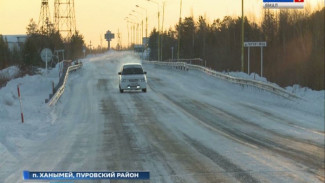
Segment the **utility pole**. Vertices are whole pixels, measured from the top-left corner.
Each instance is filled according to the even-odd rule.
[[[244,72],[244,0],[242,0],[242,34],[241,49],[241,71]]]
[[[102,34],[99,35],[100,39],[100,51],[102,51],[103,45],[103,43],[102,45],[103,41]]]
[[[163,3],[163,12],[162,23],[161,30],[162,34],[160,42],[160,59],[162,62],[163,58],[163,56],[162,58],[163,54],[163,34],[164,30],[163,29],[164,23],[164,19],[165,5],[165,0]]]
[[[127,23],[131,24],[130,27],[130,38],[131,36],[130,40],[131,44],[130,42],[130,47],[135,44],[135,25],[136,23],[132,21],[129,17],[124,18],[127,20]],[[129,29],[128,32],[129,34]]]
[[[139,31],[139,23],[138,22],[142,19],[140,19],[135,15],[131,13],[129,15],[134,17],[135,18],[137,19],[135,21],[137,26],[136,29],[136,44],[140,44],[141,41],[140,38],[141,35]],[[143,25],[142,27],[142,32],[143,30]],[[133,10],[133,12],[137,12],[135,11]]]
[[[141,39],[142,46],[143,44],[143,20],[141,22],[142,26],[142,30]]]
[[[91,54],[92,46],[91,41],[90,39],[89,50]]]
[[[127,34],[128,39],[127,50],[129,47],[129,22],[127,18],[129,17],[125,17],[124,20],[126,21],[127,25],[127,32],[128,36]]]
[[[122,48],[121,35],[119,31],[119,28],[118,30],[117,37],[118,41],[117,39],[117,44],[116,48],[117,50],[121,50]]]
[[[133,26],[133,45],[137,44],[136,43],[136,23],[134,23]]]
[[[138,8],[140,8],[146,11],[146,31],[145,36],[147,39],[148,34],[147,36],[148,26],[148,22],[147,9],[142,7],[138,5],[135,6]]]
[[[140,21],[141,19],[141,37],[139,45],[141,43],[143,46],[143,30],[144,32],[143,26],[144,22],[143,24],[143,17],[142,19],[143,15],[143,14],[135,10],[132,10],[132,12],[139,14],[141,17]],[[138,7],[137,4],[136,7]],[[138,18],[137,16],[136,18]]]
[[[128,49],[130,45],[129,32],[129,22],[127,20],[127,25],[128,39]]]
[[[158,27],[157,29],[158,33],[157,46],[158,46],[157,48],[157,54],[158,52],[157,58],[158,62],[160,58],[160,18],[159,3],[157,2],[152,0],[148,0],[146,1],[151,2],[157,4],[158,14]]]
[[[158,32],[158,43],[157,41],[158,47],[158,57],[157,55],[158,59],[157,59],[159,62],[160,54],[160,18],[159,5],[158,6],[158,30],[157,28]]]
[[[181,18],[182,4],[182,0],[180,0],[180,12],[179,21],[178,36],[178,46],[177,50],[178,48],[177,53],[177,59],[180,59],[180,43],[181,33],[180,35],[181,27]]]

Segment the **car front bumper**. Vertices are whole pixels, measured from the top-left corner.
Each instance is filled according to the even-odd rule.
[[[131,83],[129,82],[121,82],[120,85],[120,89],[125,90],[139,90],[146,89],[146,82]]]

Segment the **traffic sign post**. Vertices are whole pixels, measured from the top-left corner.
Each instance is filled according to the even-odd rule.
[[[86,49],[87,48],[83,47],[83,51],[84,57],[85,58]]]
[[[40,56],[41,56],[42,61],[46,63],[46,76],[47,74],[48,68],[47,64],[48,66],[47,62],[51,61],[52,59],[52,51],[48,48],[44,48],[41,52]]]
[[[263,47],[261,47],[261,78],[263,75]]]
[[[250,47],[248,47],[248,74],[250,74]]]
[[[267,43],[265,42],[244,42],[244,47],[248,47],[248,74],[250,74],[250,47],[260,47],[261,49],[261,78],[263,75],[263,47],[266,47],[267,45]]]

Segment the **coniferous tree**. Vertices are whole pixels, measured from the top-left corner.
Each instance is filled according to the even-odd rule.
[[[10,54],[7,41],[4,38],[0,33],[0,69],[2,69],[8,66],[9,64]]]
[[[302,12],[298,10],[281,10],[277,12],[270,10],[264,10],[262,20],[260,26],[255,22],[250,21],[245,17],[244,26],[245,32],[244,41],[266,41],[268,46],[263,49],[264,71],[263,76],[269,80],[283,86],[298,84],[316,89],[324,89],[324,16],[325,8],[322,9],[311,13],[310,9],[306,11]],[[176,25],[174,30],[170,30],[162,34],[164,41],[162,47],[164,54],[164,60],[171,57],[171,47],[174,47],[174,58],[176,58],[177,52],[177,44],[178,30],[180,30],[180,58],[191,58],[200,57],[207,61],[207,66],[219,71],[239,71],[241,66],[240,60],[241,52],[241,18],[226,16],[222,19],[216,19],[210,25],[206,19],[201,16],[195,24],[193,17],[185,17],[181,23]],[[250,71],[260,74],[260,49],[250,48]],[[151,60],[156,60],[157,54],[157,33],[154,29],[149,39],[150,57]],[[247,47],[245,50],[245,71],[247,71]]]

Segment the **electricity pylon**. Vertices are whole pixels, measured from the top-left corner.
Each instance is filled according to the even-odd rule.
[[[74,0],[55,0],[54,3],[54,23],[55,29],[59,31],[64,38],[70,38],[76,31],[76,24],[75,15],[74,4]]]
[[[48,4],[48,0],[42,0],[41,2],[41,6],[39,18],[38,25],[39,28],[41,33],[44,34],[48,34],[50,30],[51,21],[50,20],[50,13]]]

